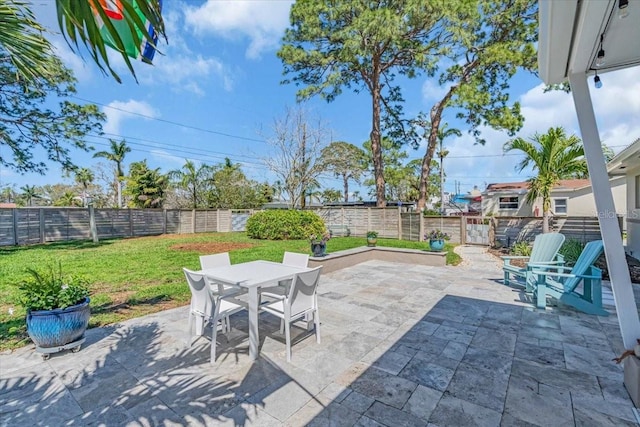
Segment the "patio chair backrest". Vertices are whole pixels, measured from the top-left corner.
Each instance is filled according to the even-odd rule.
[[[200,256],[200,264],[202,269],[205,269],[218,267],[231,265],[229,254],[227,251],[223,253],[214,254],[208,255]]]
[[[561,233],[554,232],[550,233],[546,233],[540,234],[535,238],[531,254],[528,262],[533,263],[545,263],[553,261],[565,240],[565,236]]]
[[[586,244],[570,273],[576,277],[567,278],[563,285],[565,293],[572,292],[580,282],[581,278],[579,276],[588,274],[588,272],[591,267],[597,260],[603,251],[603,240],[590,241]]]
[[[307,267],[308,263],[309,255],[301,253],[285,252],[283,259],[282,264],[291,266],[302,267]]]
[[[211,310],[211,298],[209,286],[205,276],[185,268],[183,268],[192,296],[191,301],[191,312],[203,315],[209,315]]]
[[[308,271],[299,273],[297,273],[293,278],[292,283],[286,303],[290,304],[290,313],[292,317],[299,313],[310,310],[315,307],[316,301],[316,293],[322,267],[320,266]]]

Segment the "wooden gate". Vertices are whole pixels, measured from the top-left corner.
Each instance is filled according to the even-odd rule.
[[[485,217],[465,217],[466,221],[465,229],[465,244],[485,245],[490,246],[489,232],[490,228],[490,219]]]

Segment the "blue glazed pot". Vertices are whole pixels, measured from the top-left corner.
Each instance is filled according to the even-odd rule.
[[[321,257],[326,255],[326,243],[321,241],[313,241],[315,242],[311,242],[311,249],[314,257]]]
[[[88,324],[90,315],[90,298],[87,297],[83,302],[63,309],[43,310],[27,311],[27,333],[37,346],[42,348],[59,347],[77,341],[83,336]]]
[[[430,249],[433,251],[441,251],[444,249],[445,243],[444,239],[430,239],[429,241]]]

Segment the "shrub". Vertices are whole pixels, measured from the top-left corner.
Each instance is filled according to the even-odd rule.
[[[528,242],[524,241],[519,241],[512,246],[511,250],[511,254],[517,256],[530,256],[532,251],[532,247]]]
[[[51,265],[47,271],[40,271],[33,269],[26,269],[31,277],[27,279],[19,285],[20,294],[17,301],[28,310],[50,310],[59,308],[63,309],[81,302],[89,295],[88,282],[85,278],[77,276],[63,274],[60,263],[57,270]]]
[[[307,239],[312,235],[324,235],[326,232],[324,222],[320,216],[313,212],[309,211],[283,210],[269,210],[256,213],[247,220],[246,229],[247,235],[251,238],[269,240],[288,240]]]
[[[581,241],[573,239],[567,239],[563,244],[559,251],[560,254],[564,256],[564,259],[567,266],[573,266],[582,252],[584,245]]]

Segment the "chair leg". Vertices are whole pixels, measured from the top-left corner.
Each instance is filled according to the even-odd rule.
[[[193,314],[189,313],[188,323],[187,336],[188,336],[186,345],[189,347],[192,345],[193,337],[192,333],[193,323]]]
[[[546,285],[543,283],[538,283],[536,289],[536,304],[537,308],[544,309],[546,309]]]
[[[285,323],[284,319],[281,319],[279,332],[281,333],[279,334],[283,334],[285,331]]]
[[[290,326],[290,322],[288,321],[284,321],[283,319],[285,328],[286,347],[286,350],[287,362],[291,362],[291,341]]]
[[[210,363],[213,365],[216,359],[216,354],[217,332],[217,321],[213,321],[212,324],[211,344],[211,348]]]
[[[320,326],[319,311],[316,309],[313,314],[314,317],[315,327],[316,340],[318,344],[321,342],[320,333]]]
[[[504,274],[504,285],[509,285],[509,272],[505,271]]]

